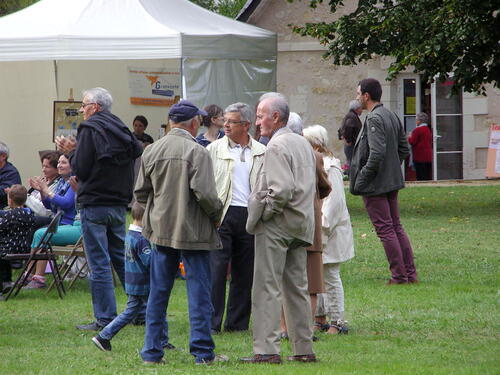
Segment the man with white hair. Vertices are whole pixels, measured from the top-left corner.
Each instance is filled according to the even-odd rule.
[[[248,219],[246,227],[247,231],[255,235],[255,262],[252,298],[253,332],[253,356],[240,359],[244,363],[281,363],[280,348],[280,309],[283,302],[293,354],[288,360],[302,362],[315,362],[316,358],[312,350],[311,310],[307,287],[306,264],[306,247],[313,243],[314,229],[314,215],[313,202],[316,190],[315,161],[313,150],[305,138],[294,133],[286,126],[289,115],[288,103],[281,97],[272,96],[261,101],[258,106],[256,125],[260,126],[262,135],[271,138],[264,157],[264,162],[248,202]]]
[[[207,146],[213,163],[217,190],[218,195],[224,206],[221,225],[218,231],[223,245],[223,250],[210,252],[210,262],[212,285],[212,301],[214,308],[211,328],[213,333],[220,333],[225,307],[227,268],[231,263],[231,277],[224,328],[225,331],[241,331],[248,330],[251,310],[251,295],[253,275],[254,251],[254,237],[246,231],[245,226],[248,214],[247,208],[250,192],[255,184],[258,172],[262,164],[266,147],[250,137],[248,132],[252,123],[253,112],[249,105],[244,103],[235,103],[226,107],[224,115],[224,129],[225,137],[219,139]]]
[[[349,111],[344,118],[341,126],[338,132],[339,138],[344,141],[344,152],[347,159],[348,165],[350,165],[352,157],[353,149],[358,135],[361,129],[362,125],[359,117],[362,112],[361,104],[356,100],[352,100],[349,104]]]
[[[0,141],[0,210],[7,205],[7,189],[11,186],[15,184],[21,184],[21,181],[19,173],[15,166],[8,162],[9,154],[9,150],[8,146],[4,143]]]
[[[78,325],[77,329],[99,331],[116,317],[116,304],[112,276],[111,263],[123,286],[124,284],[124,248],[126,208],[132,197],[134,174],[134,161],[142,152],[142,145],[138,142],[129,129],[119,118],[110,112],[113,100],[111,95],[105,88],[93,88],[83,92],[83,100],[79,111],[83,114],[84,121],[79,125],[76,139],[61,137],[56,138],[56,143],[59,149],[68,155],[72,169],[78,180],[77,201],[80,207],[80,212],[85,251],[90,270],[89,281],[95,320],[89,324]]]

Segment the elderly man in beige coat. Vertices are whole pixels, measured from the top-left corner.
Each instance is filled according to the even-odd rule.
[[[253,356],[240,359],[246,363],[281,363],[280,348],[280,310],[283,302],[293,353],[287,360],[303,362],[316,362],[312,349],[311,312],[307,286],[306,265],[306,247],[313,243],[314,227],[314,215],[313,202],[316,191],[316,168],[315,157],[311,146],[304,138],[294,133],[286,127],[289,114],[288,104],[282,96],[275,95],[262,101],[258,104],[256,125],[260,125],[262,135],[271,138],[264,157],[264,161],[255,186],[249,198],[248,211],[247,232],[255,234],[255,257],[252,299],[253,331]]]
[[[146,326],[144,342],[141,355],[145,363],[162,363],[164,351],[162,345],[165,341],[162,335],[169,298],[179,264],[182,259],[186,274],[186,281],[190,328],[189,339],[189,349],[198,364],[209,363],[222,358],[214,356],[214,346],[210,330],[210,320],[213,310],[210,295],[211,288],[209,258],[209,251],[221,249],[222,247],[216,228],[222,215],[222,203],[217,196],[213,168],[208,151],[194,140],[200,121],[199,116],[207,114],[188,101],[183,100],[170,107],[169,118],[172,129],[165,137],[146,148],[142,158],[140,171],[135,189],[136,201],[146,206],[143,221],[143,236],[151,242],[152,246],[150,273],[150,292],[146,313]]]

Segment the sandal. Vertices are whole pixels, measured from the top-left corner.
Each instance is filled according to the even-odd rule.
[[[327,323],[325,323],[315,322],[313,326],[313,331],[318,332],[327,332],[330,327],[331,326]]]
[[[330,327],[335,329],[337,330],[337,334],[348,334],[349,329],[348,328],[347,321],[339,320],[335,321],[333,321],[330,323]]]

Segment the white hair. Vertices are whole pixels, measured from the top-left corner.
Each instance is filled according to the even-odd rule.
[[[10,154],[9,152],[9,148],[8,147],[5,143],[0,141],[0,154],[4,154],[6,155],[6,159],[8,159]]]
[[[303,130],[303,136],[312,144],[310,145],[316,146],[323,150],[328,151],[328,132],[323,126],[319,125],[313,125],[308,127]]]
[[[287,127],[295,133],[301,135],[302,135],[303,129],[303,122],[301,118],[298,114],[294,112],[290,112],[287,124]]]
[[[83,91],[83,98],[87,97],[90,102],[98,104],[101,110],[110,110],[113,102],[113,99],[109,91],[105,89],[100,87],[96,87]]]
[[[269,92],[262,94],[259,99],[258,102],[261,102],[266,99],[273,98],[279,98],[287,102],[287,98],[282,94],[277,92]]]
[[[349,111],[353,110],[357,110],[357,109],[361,108],[361,103],[357,100],[353,100],[349,102]]]

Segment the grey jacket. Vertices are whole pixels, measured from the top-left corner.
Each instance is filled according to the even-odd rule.
[[[221,242],[216,229],[216,225],[220,220],[222,213],[222,203],[217,196],[213,169],[211,160],[208,152],[203,146],[199,145],[189,133],[180,129],[174,128],[165,137],[145,148],[142,158],[140,169],[134,192],[136,200],[146,206],[143,221],[143,229],[142,233],[146,239],[155,244],[182,250],[213,250],[222,248]]]
[[[409,155],[409,147],[403,127],[398,116],[378,103],[367,116],[360,134],[355,144],[350,169],[350,190],[353,195],[374,196],[401,189],[405,186],[400,163]]]
[[[264,225],[277,225],[292,238],[303,241],[305,246],[309,246],[313,243],[314,229],[314,207],[313,203],[316,192],[316,162],[312,148],[306,139],[294,133],[289,129],[285,127],[278,130],[273,136],[267,146],[262,167],[257,178],[257,182],[250,195],[248,203],[248,217],[246,229],[249,233],[254,234],[261,232]]]

